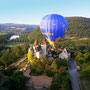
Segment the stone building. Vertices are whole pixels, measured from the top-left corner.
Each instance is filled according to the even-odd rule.
[[[29,50],[29,51],[33,52],[34,57],[37,57],[38,58],[46,56],[48,53],[47,45],[45,39],[43,39],[41,45],[36,39],[33,45]]]
[[[59,58],[64,59],[70,58],[70,51],[65,48],[64,48],[62,52],[59,54]]]

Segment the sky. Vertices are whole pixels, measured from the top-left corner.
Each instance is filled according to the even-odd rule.
[[[39,25],[41,20],[45,15],[50,14],[59,14],[65,17],[77,16],[81,17],[79,16],[90,18],[90,0],[0,0],[0,23],[10,23],[25,24],[32,24]]]

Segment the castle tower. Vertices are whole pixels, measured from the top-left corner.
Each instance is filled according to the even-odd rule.
[[[37,40],[36,41],[35,39],[34,46],[37,46],[39,44]]]
[[[43,52],[44,56],[48,55],[47,54],[47,45],[45,39],[43,39],[41,45]]]
[[[36,49],[37,48],[39,43],[38,42],[36,39],[33,45],[34,53],[35,55]]]
[[[46,45],[46,43],[45,39],[43,39],[41,44],[44,45]]]

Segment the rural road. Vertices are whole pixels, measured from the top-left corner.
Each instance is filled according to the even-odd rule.
[[[80,90],[80,89],[77,77],[77,69],[75,65],[74,59],[71,59],[69,62],[70,66],[69,73],[71,78],[72,84],[72,86],[73,90]]]
[[[28,54],[24,55],[25,56],[21,58],[21,59],[14,63],[10,64],[10,66],[15,66],[15,67],[19,65],[21,63],[28,58],[27,55]]]
[[[15,63],[15,66],[17,66],[25,60],[27,59],[27,58],[26,54],[25,56]]]

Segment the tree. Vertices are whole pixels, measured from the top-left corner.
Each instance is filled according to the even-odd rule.
[[[9,66],[5,71],[4,69],[4,74],[8,76],[12,76],[14,73],[16,69],[17,68],[15,68],[11,66]]]
[[[54,75],[51,85],[51,90],[73,90],[71,88],[71,84],[69,74],[68,75],[65,71],[64,75],[62,72],[62,74],[58,73]]]
[[[44,67],[40,60],[39,59],[36,65],[36,72],[38,73],[42,73],[44,71]]]
[[[80,76],[81,78],[85,78],[90,79],[90,67],[86,68],[88,69],[83,70],[80,72]]]
[[[63,74],[61,73],[65,73],[66,69],[66,67],[60,66],[58,72],[58,73]]]
[[[79,52],[75,59],[78,61],[80,60],[78,59],[83,57],[83,54]]]
[[[1,58],[1,59],[5,66],[6,69],[9,62],[8,55],[10,51],[9,50],[9,49],[5,50],[4,49],[4,53],[2,57]]]
[[[81,64],[80,68],[83,70],[87,68],[88,66],[88,64],[86,63],[82,63],[84,64]]]
[[[10,76],[8,80],[3,83],[5,84],[1,85],[6,88],[8,88],[8,90],[24,90],[25,88],[26,78],[23,74],[22,72],[17,71],[15,72],[14,73],[12,76]]]
[[[80,74],[81,78],[85,78],[90,79],[90,65],[86,64],[88,63],[84,63],[81,65],[81,69]]]
[[[35,58],[33,58],[31,63],[30,64],[30,71],[31,69],[30,75],[37,75],[35,76],[40,75],[41,75],[44,70],[44,67],[40,60],[41,59]]]
[[[25,53],[29,52],[28,51],[29,44],[26,42],[24,43],[23,52]]]
[[[85,61],[86,61],[90,60],[90,53],[85,53],[84,55]]]
[[[56,61],[52,61],[54,62],[51,64],[51,69],[53,72],[57,72],[58,71],[58,67],[56,63]]]
[[[24,55],[24,53],[21,47],[19,46],[15,46],[17,47],[13,48],[12,52],[18,60],[20,58]]]
[[[58,68],[61,66],[63,66],[67,68],[68,67],[69,67],[68,61],[63,59],[58,58],[57,60],[56,58],[56,62],[58,66]]]
[[[44,70],[47,63],[47,58],[45,57],[41,58],[40,59],[41,63],[43,64],[44,68]]]

